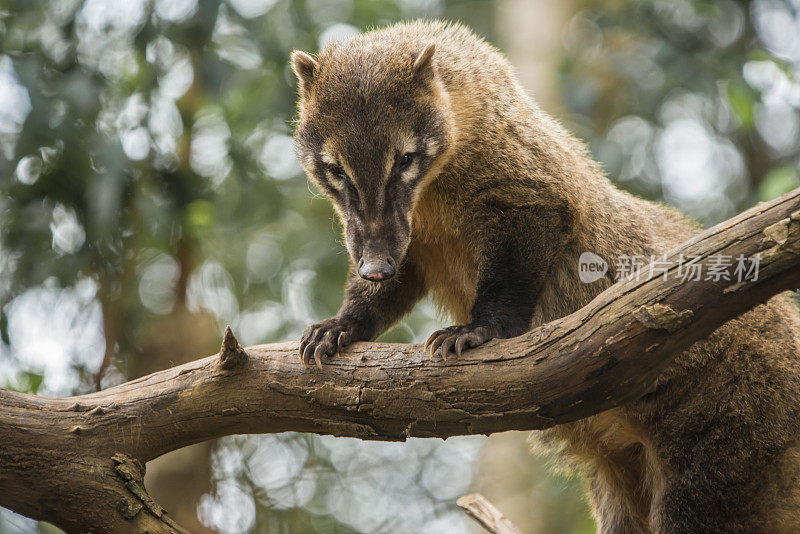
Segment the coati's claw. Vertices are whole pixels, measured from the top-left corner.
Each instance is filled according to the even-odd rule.
[[[478,337],[473,333],[464,335],[460,335],[456,340],[454,349],[456,354],[457,358],[461,358],[462,352],[466,344],[472,341],[477,341]],[[470,348],[475,346],[471,344],[467,347]]]
[[[441,353],[443,360],[447,360],[448,353],[453,346],[457,338],[456,336],[447,336],[443,341],[441,345]]]
[[[426,350],[429,346],[430,359],[433,360],[437,351],[440,347],[442,343],[447,336],[446,329],[442,329],[435,332],[431,335],[425,345]]]
[[[356,331],[357,323],[350,319],[339,317],[334,317],[310,326],[303,333],[299,349],[301,360],[307,369],[309,368],[312,358],[318,368],[322,368],[324,358],[334,356],[340,353],[351,343]]]
[[[462,352],[466,349],[476,347],[492,339],[495,335],[490,327],[471,324],[467,325],[458,325],[439,330],[433,333],[428,339],[425,344],[425,349],[430,348],[430,354],[432,361],[437,352],[440,352],[443,359],[447,360],[448,353],[453,349],[457,358],[461,358]]]
[[[313,353],[313,345],[309,343],[306,345],[302,355],[302,361],[305,366],[308,370],[311,357]]]
[[[435,338],[443,332],[442,330],[437,330],[429,336],[424,345],[424,349],[425,351]]]
[[[337,354],[341,353],[346,346],[350,344],[350,335],[346,332],[341,332],[338,337],[337,344]]]
[[[317,367],[321,369],[323,367],[322,360],[322,355],[324,354],[325,346],[326,345],[321,344],[319,345],[318,345],[314,351],[314,357]]]

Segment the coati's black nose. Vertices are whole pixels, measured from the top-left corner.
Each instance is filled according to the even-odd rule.
[[[358,268],[358,272],[361,277],[367,280],[375,282],[390,279],[396,274],[395,261],[390,257],[382,260],[371,259],[367,261],[363,258],[359,261]]]

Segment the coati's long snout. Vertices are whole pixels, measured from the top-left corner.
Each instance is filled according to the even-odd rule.
[[[348,247],[359,276],[365,280],[372,282],[381,282],[393,278],[397,271],[398,264],[402,263],[409,240],[408,234],[400,224],[392,224],[368,225],[376,228],[366,236],[358,232],[350,231],[351,226],[362,226],[351,219],[345,232]]]
[[[365,250],[357,264],[358,273],[363,279],[375,282],[387,280],[393,277],[396,272],[396,265],[395,261],[388,253],[385,247],[376,247]]]

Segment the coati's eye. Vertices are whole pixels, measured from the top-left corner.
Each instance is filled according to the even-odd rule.
[[[338,165],[329,165],[328,170],[336,177],[342,180],[346,179],[347,175],[345,171],[342,166]]]
[[[402,170],[408,167],[411,163],[413,161],[414,155],[413,153],[404,153],[400,158],[398,162],[398,169]]]

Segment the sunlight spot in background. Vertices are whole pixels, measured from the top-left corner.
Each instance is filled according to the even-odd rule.
[[[2,151],[0,155],[9,160],[14,157],[14,151],[17,138],[28,115],[32,108],[31,103],[27,89],[19,81],[11,60],[8,56],[2,55],[0,59],[0,146]]]
[[[163,35],[159,36],[148,42],[145,48],[145,55],[146,61],[154,66],[160,71],[166,71],[173,64],[177,57],[176,47],[172,41]]]
[[[187,54],[180,54],[164,73],[159,76],[159,83],[158,92],[165,96],[176,100],[183,96],[191,87],[194,79],[194,71],[189,58]]]
[[[148,106],[144,99],[144,95],[140,93],[135,93],[127,98],[123,108],[116,119],[115,124],[117,129],[121,131],[132,129],[140,125],[142,121],[148,112]]]
[[[26,156],[21,158],[15,171],[15,175],[20,182],[27,185],[30,185],[36,182],[41,174],[43,166],[41,158],[37,156]]]
[[[150,139],[146,129],[143,127],[137,127],[137,128],[121,133],[121,141],[123,150],[128,158],[135,161],[144,159],[148,156],[150,149]]]
[[[262,232],[254,237],[248,246],[245,258],[249,275],[256,281],[262,282],[267,280],[278,274],[283,263],[283,254],[279,245],[270,233]]]
[[[114,78],[135,74],[137,67],[136,58],[132,46],[134,36],[145,20],[148,2],[144,0],[128,0],[121,2],[114,0],[87,0],[75,18],[76,34],[78,38],[77,51],[79,61],[87,67],[98,70],[108,77]]]
[[[128,31],[142,23],[146,14],[146,0],[129,0],[121,3],[115,0],[86,0],[78,16],[79,23],[83,30],[94,33],[96,37],[111,37],[115,32]]]
[[[231,132],[224,118],[219,110],[205,110],[196,117],[192,132],[190,161],[193,170],[202,176],[210,178],[214,186],[218,186],[227,176],[233,166],[229,155],[228,148]]]
[[[245,465],[251,481],[258,487],[266,492],[267,496],[275,507],[281,509],[303,506],[312,498],[316,485],[313,478],[301,477],[301,472],[306,464],[309,457],[307,442],[300,440],[289,442],[278,435],[268,435],[256,436],[248,440],[245,446],[246,451],[255,445],[255,450],[248,457]]]
[[[277,0],[227,0],[240,15],[246,18],[253,18],[264,14],[272,8],[277,2]]]
[[[223,5],[220,7],[213,33],[212,40],[216,46],[215,51],[220,58],[244,70],[250,70],[258,68],[262,63],[261,53],[255,43],[253,43],[246,28],[230,18],[227,7]]]
[[[41,532],[38,526],[38,522],[23,516],[14,513],[4,508],[0,508],[0,531],[4,534],[40,534]]]
[[[745,27],[745,15],[740,6],[736,3],[730,0],[716,1],[713,5],[714,17],[709,21],[708,28],[709,32],[717,46],[722,47],[729,46],[739,39]]]
[[[54,250],[60,254],[72,254],[78,251],[85,241],[86,234],[77,217],[73,210],[58,203],[53,210],[50,228],[52,235],[52,245]]]
[[[419,534],[433,534],[448,533],[452,532],[457,533],[471,533],[475,532],[475,525],[472,520],[461,510],[441,513],[420,527]]]
[[[783,102],[800,108],[800,72],[795,72],[793,81],[774,61],[747,61],[743,67],[743,77],[750,86],[762,93],[762,101],[767,102]]]
[[[211,261],[206,261],[191,274],[188,284],[187,293],[187,305],[190,311],[196,312],[202,310],[215,316],[224,322],[230,324],[237,315],[239,309],[234,290],[234,282],[232,276],[221,264]]]
[[[654,0],[653,7],[660,18],[682,30],[688,32],[696,32],[702,27],[704,20],[699,17],[690,0]]]
[[[172,311],[175,299],[175,289],[179,278],[180,270],[178,262],[172,257],[159,251],[151,249],[142,250],[138,264],[139,276],[138,294],[141,302],[148,310],[158,314],[167,314]]]
[[[618,177],[620,181],[628,181],[636,179],[642,179],[652,184],[660,183],[659,177],[648,166],[648,159],[654,136],[653,126],[645,120],[637,116],[628,116],[619,119],[615,122],[607,135],[607,139],[615,144],[623,156]]]
[[[308,325],[321,318],[313,309],[311,293],[311,285],[316,277],[316,272],[309,267],[309,262],[303,259],[293,263],[284,275],[282,296],[286,323],[294,327],[288,332],[289,338],[298,337]]]
[[[100,121],[107,129],[109,122],[113,120],[114,125],[113,129],[117,132],[125,155],[131,160],[136,161],[145,159],[150,151],[150,138],[145,128],[141,125],[149,110],[143,94],[135,93],[126,99],[120,110],[115,112],[118,102],[109,102],[109,107],[104,111]]]
[[[148,126],[152,140],[154,149],[157,153],[154,163],[158,168],[169,168],[173,162],[177,162],[178,158],[177,151],[177,139],[183,132],[183,123],[177,106],[171,98],[165,97],[160,94],[153,94],[152,98]]]
[[[206,494],[201,497],[197,510],[198,516],[202,522],[223,534],[238,534],[246,532],[252,527],[255,521],[255,507],[252,497],[249,492],[238,483],[246,460],[243,449],[236,445],[246,438],[238,437],[220,439],[212,454],[211,458],[212,476],[215,483],[215,490],[213,494]]]
[[[80,383],[75,367],[82,366],[93,372],[99,367],[105,353],[105,341],[103,331],[101,306],[95,298],[97,287],[92,279],[83,279],[72,287],[58,288],[54,279],[50,279],[41,286],[27,291],[14,298],[5,308],[8,318],[11,358],[15,360],[17,370],[44,373],[44,379],[39,394],[58,396],[69,395]],[[14,385],[14,374],[0,377],[0,381]],[[3,374],[9,370],[0,370]]]
[[[306,508],[312,514],[331,515],[348,527],[359,532],[383,533],[396,532],[471,532],[471,525],[462,512],[442,513],[442,508],[453,506],[453,499],[469,491],[483,437],[454,437],[444,441],[412,438],[405,443],[382,443],[326,436],[305,436],[294,432],[274,435],[233,436],[220,439],[212,457],[212,469],[215,486],[213,493],[204,495],[199,506],[199,515],[205,524],[225,534],[237,534],[249,528],[250,507],[255,499],[274,509]],[[233,497],[243,500],[234,506],[244,505],[241,513],[231,511]],[[309,444],[314,448],[314,455],[309,455]],[[420,472],[423,478],[421,482],[416,478]]]
[[[294,141],[292,137],[288,135],[280,133],[271,133],[266,136],[258,161],[269,176],[278,180],[286,180],[298,176],[302,170],[297,159],[295,151]]]
[[[172,22],[179,22],[189,17],[195,13],[197,9],[197,0],[155,0],[155,12],[158,17],[164,20]]]
[[[206,494],[202,496],[198,508],[198,518],[205,524],[223,534],[243,534],[249,532],[255,523],[256,515],[255,505],[252,496],[234,480],[226,480],[218,483],[214,495]]]
[[[69,23],[83,0],[51,0],[45,4],[51,19],[57,24],[61,26]]]
[[[583,53],[588,57],[598,57],[602,50],[604,38],[602,30],[596,22],[578,13],[570,21],[566,27],[562,30],[562,43],[568,50],[576,47],[580,47]]]
[[[240,343],[245,346],[261,343],[274,339],[278,330],[283,324],[284,308],[279,302],[266,302],[254,309],[243,311],[236,319],[233,325]]]
[[[736,204],[742,200],[747,190],[746,176],[744,163],[737,149],[726,139],[718,137],[701,123],[695,120],[684,118],[667,123],[656,142],[656,156],[661,173],[664,198],[669,202],[705,222],[726,218],[734,213]]]
[[[176,100],[185,94],[192,85],[194,78],[194,71],[189,54],[185,47],[177,45],[162,35],[147,44],[145,51],[145,59],[154,66],[158,74],[158,86],[154,93],[154,98],[165,97]]]
[[[245,140],[244,144],[249,149],[267,178],[273,178],[279,180],[287,180],[301,175],[302,171],[295,150],[294,140],[282,127],[282,123],[274,124],[266,124],[262,123],[255,127]]]
[[[800,119],[795,109],[787,103],[779,101],[756,105],[755,116],[756,127],[761,138],[774,150],[780,154],[792,152],[797,147],[798,133],[800,129]]]
[[[320,33],[318,40],[318,49],[323,49],[328,43],[333,42],[342,43],[359,34],[360,34],[360,30],[356,27],[349,24],[341,23],[337,23],[330,26]]]
[[[321,27],[325,27],[333,23],[347,21],[351,19],[354,9],[354,4],[353,0],[307,0],[307,6],[309,17],[314,23]]]
[[[770,0],[762,1],[752,3],[751,10],[752,20],[759,37],[773,54],[781,59],[800,64],[800,10],[795,2],[793,8],[787,3]]]

